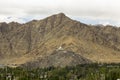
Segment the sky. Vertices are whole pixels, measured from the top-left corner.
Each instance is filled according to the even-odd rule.
[[[120,0],[0,0],[0,22],[9,22],[13,21],[21,23],[24,23],[34,19],[40,20],[41,19],[54,14],[61,13],[61,12],[65,14],[69,17],[75,20],[77,20],[84,23],[89,24],[96,24],[111,25],[120,26]]]

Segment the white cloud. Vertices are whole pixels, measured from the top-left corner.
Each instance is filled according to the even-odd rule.
[[[108,22],[99,22],[99,24],[103,24],[105,26],[111,24]]]
[[[17,17],[12,17],[0,16],[0,22],[7,22],[8,23],[14,21],[15,22],[24,23],[26,21],[24,19]]]
[[[120,25],[120,0],[0,0],[0,21],[6,21],[7,17],[13,17],[13,19],[8,20],[8,22],[13,20],[20,19],[20,22],[22,22],[22,18],[29,18],[26,20],[34,18],[40,18],[44,16],[44,17],[49,15],[61,12],[63,12],[69,16],[72,17],[76,17],[80,18],[82,17],[87,19],[88,18],[94,20],[102,20],[100,21],[108,20],[109,23],[111,23],[110,20],[114,22],[116,22],[112,24]],[[4,20],[3,18],[4,16]],[[17,20],[18,22],[19,20]]]

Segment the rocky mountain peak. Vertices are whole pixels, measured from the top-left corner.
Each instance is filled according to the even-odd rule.
[[[59,13],[55,15],[62,17],[66,17],[67,16],[63,13]]]
[[[72,20],[70,18],[63,13],[57,13],[59,14],[55,14],[44,19],[53,20],[53,21],[56,20],[54,21],[59,20]]]

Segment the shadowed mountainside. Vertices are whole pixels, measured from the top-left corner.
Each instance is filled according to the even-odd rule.
[[[34,68],[41,67],[42,68],[55,66],[53,67],[63,67],[70,66],[74,66],[78,64],[84,64],[88,63],[86,64],[91,63],[91,61],[83,57],[78,54],[73,53],[75,52],[70,51],[60,50],[56,50],[55,52],[54,50],[52,54],[51,52],[51,55],[45,57],[40,59],[38,58],[37,60],[29,62],[20,66],[25,67],[29,68],[27,67]]]

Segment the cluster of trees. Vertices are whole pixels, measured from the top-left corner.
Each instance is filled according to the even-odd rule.
[[[2,68],[0,70],[0,80],[115,80],[120,79],[120,64],[99,64],[96,63],[92,64],[83,64],[72,67],[59,68],[58,66],[58,68],[52,67],[42,69],[40,68],[35,69],[25,68],[18,67],[16,68],[12,68],[8,67]]]

